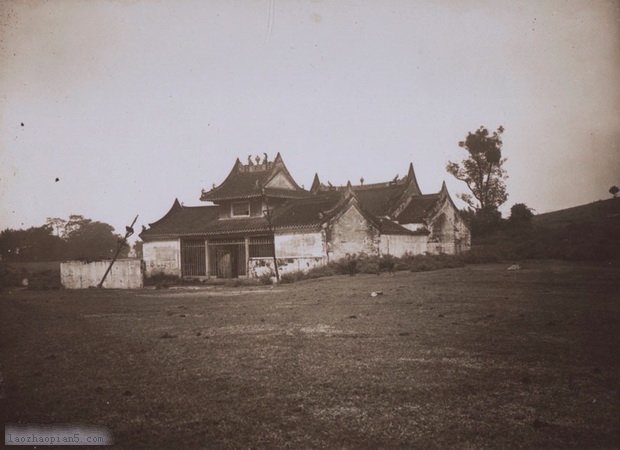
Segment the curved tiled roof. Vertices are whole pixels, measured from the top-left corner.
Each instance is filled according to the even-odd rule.
[[[394,184],[385,186],[372,188],[368,188],[352,187],[363,208],[367,210],[370,213],[377,216],[383,216],[387,215],[402,194],[405,186],[401,184]]]
[[[150,228],[139,234],[142,239],[147,239],[159,236],[176,236],[180,234],[200,234],[205,232],[213,221],[217,220],[219,208],[216,206],[206,206],[188,207],[182,206],[176,199],[174,204],[165,216],[153,223],[149,224]]]
[[[309,196],[309,192],[304,190],[298,186],[288,171],[279,153],[274,161],[253,165],[243,165],[238,158],[231,171],[224,181],[218,186],[208,191],[203,191],[200,199],[203,201],[213,201],[215,202],[227,200],[255,198],[263,196],[263,189],[273,177],[280,173],[284,175],[292,185],[294,189],[272,188],[265,188],[265,195],[273,197],[286,198],[297,198]]]
[[[276,227],[290,227],[316,225],[320,225],[324,220],[324,213],[332,208],[340,200],[340,196],[329,195],[325,196],[315,196],[308,198],[288,201],[273,215],[273,225]]]
[[[411,197],[411,200],[405,209],[398,215],[397,220],[400,223],[422,223],[427,217],[440,198],[440,193],[433,194],[429,194]]]

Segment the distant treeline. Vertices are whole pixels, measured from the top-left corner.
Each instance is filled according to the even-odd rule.
[[[15,230],[11,229],[6,229],[0,232],[0,254],[3,261],[48,261],[74,259],[87,260],[103,259],[112,257],[117,248],[118,243],[121,236],[114,233],[114,228],[106,223],[92,220],[80,215],[71,215],[67,220],[59,218],[48,218],[46,224],[41,226]],[[126,245],[119,257],[126,257],[131,249]]]

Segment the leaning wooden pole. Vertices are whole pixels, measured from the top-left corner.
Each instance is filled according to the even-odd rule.
[[[138,216],[137,214],[130,226],[126,227],[126,231],[125,236],[118,241],[117,248],[115,254],[101,280],[97,287],[102,289],[103,284],[122,249],[127,243],[127,239],[134,233],[133,227],[137,220]]]
[[[277,283],[281,282],[280,281],[279,271],[277,261],[275,243],[275,233],[273,229],[271,214],[271,210],[269,209],[267,197],[264,188],[261,189],[262,197],[263,201],[265,205],[265,211],[264,215],[267,220],[270,233],[272,233],[273,237],[273,242],[272,246],[273,254],[273,261],[276,279]]]

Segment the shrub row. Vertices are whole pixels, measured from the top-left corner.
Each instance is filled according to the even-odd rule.
[[[406,255],[400,258],[388,255],[384,256],[371,256],[363,255],[355,255],[332,262],[327,265],[314,268],[306,272],[299,271],[283,274],[280,281],[285,284],[307,279],[311,279],[334,275],[348,275],[352,276],[359,273],[368,274],[378,274],[382,273],[408,270],[414,272],[427,271],[448,268],[462,267],[467,261],[467,255]],[[478,255],[476,258],[482,260],[482,256]],[[494,257],[492,261],[483,262],[495,262]]]

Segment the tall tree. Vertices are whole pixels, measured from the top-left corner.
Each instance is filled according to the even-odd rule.
[[[59,237],[63,237],[65,232],[65,228],[67,221],[61,218],[56,218],[48,217],[46,220],[46,224],[51,227],[54,232],[55,235]]]
[[[114,233],[114,228],[109,224],[84,218],[83,216],[72,215],[67,223],[65,237],[68,247],[68,257],[75,259],[83,259],[90,260],[111,258],[114,254],[116,250],[118,241],[121,237]],[[120,256],[126,257],[130,248],[126,246]]]
[[[0,232],[0,259],[14,261],[40,261],[70,259],[81,259],[90,260],[111,258],[115,253],[121,236],[114,233],[114,228],[109,224],[92,220],[80,215],[71,215],[67,221],[57,218],[48,218],[45,225],[24,230],[15,230],[7,229]],[[126,257],[129,251],[129,246],[125,245],[119,256],[122,258]]]
[[[502,157],[502,135],[505,129],[500,125],[497,130],[491,133],[486,127],[482,126],[474,132],[469,132],[464,141],[459,142],[459,146],[467,151],[467,157],[459,162],[449,161],[446,167],[447,171],[459,180],[465,182],[471,194],[464,193],[458,196],[478,213],[483,212],[496,212],[499,206],[506,202],[508,196],[505,182],[507,174],[503,166],[507,159]]]
[[[73,233],[78,230],[84,227],[88,224],[92,222],[92,220],[88,219],[81,215],[71,214],[68,220],[66,220],[64,224],[64,228],[62,237],[66,239]]]

